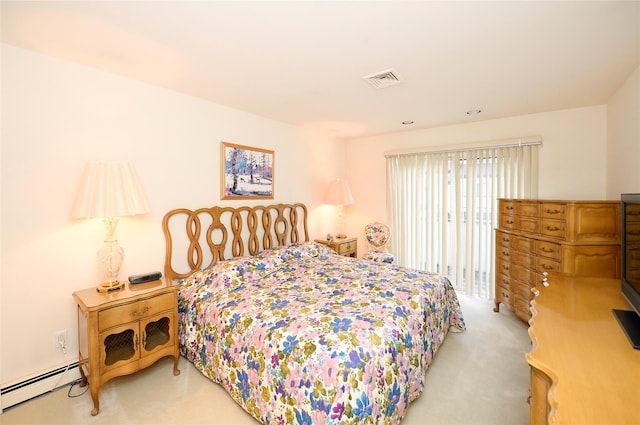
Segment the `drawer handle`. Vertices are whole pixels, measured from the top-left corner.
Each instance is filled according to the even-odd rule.
[[[545,265],[547,264],[542,264],[542,268],[545,270],[553,270],[553,267],[551,266]]]
[[[135,317],[141,316],[147,313],[150,309],[150,307],[149,306],[145,306],[141,312],[137,311],[137,310],[131,313]]]
[[[627,214],[631,216],[640,216],[640,211],[627,211]]]
[[[632,236],[636,236],[640,235],[640,231],[637,231],[632,230],[628,231],[628,234]]]
[[[508,210],[512,210],[515,208],[512,206],[507,206],[506,209]]]
[[[561,213],[561,211],[556,209],[554,210],[552,210],[548,209],[544,211],[548,214],[557,214]]]
[[[553,232],[557,231],[562,230],[556,226],[552,227],[550,226],[546,226],[545,229],[549,231],[555,231]]]
[[[502,252],[503,256],[508,257],[510,256],[509,252],[504,251]]]
[[[542,252],[547,253],[551,253],[555,252],[555,250],[546,248],[547,247],[542,247],[541,250]]]

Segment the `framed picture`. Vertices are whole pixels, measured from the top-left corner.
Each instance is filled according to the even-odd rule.
[[[229,143],[221,142],[221,199],[274,199],[274,151]]]

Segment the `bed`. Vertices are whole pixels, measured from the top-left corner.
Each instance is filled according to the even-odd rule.
[[[204,208],[199,210],[179,209],[166,213],[163,224],[167,247],[165,276],[179,281],[179,337],[181,354],[206,376],[223,387],[241,407],[263,424],[398,424],[404,418],[411,402],[421,395],[425,382],[425,373],[448,331],[465,331],[465,324],[457,297],[450,282],[443,276],[393,265],[339,256],[324,245],[310,242],[307,227],[308,212],[304,204],[278,204],[269,206]],[[177,238],[181,238],[185,247],[181,256],[177,254]]]

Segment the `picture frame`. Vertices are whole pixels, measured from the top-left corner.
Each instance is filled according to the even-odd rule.
[[[220,198],[224,200],[235,199],[274,199],[274,166],[275,156],[273,150],[246,146],[225,142],[220,142],[221,151],[221,181],[220,185],[221,191]]]

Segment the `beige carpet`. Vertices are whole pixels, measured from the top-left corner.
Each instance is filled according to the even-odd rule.
[[[465,333],[450,333],[435,358],[427,374],[426,388],[422,396],[412,404],[403,425],[488,424],[527,424],[528,368],[523,356],[530,348],[526,325],[509,312],[493,313],[491,301],[459,295],[468,329]],[[175,378],[172,373],[172,359],[166,358],[149,368],[130,376],[117,378],[105,384],[100,392],[100,415],[91,417],[92,402],[90,394],[77,386],[65,387],[5,410],[0,419],[1,425],[28,424],[197,424],[256,425],[255,421],[230,399],[220,387],[208,380],[183,358],[180,362],[181,375]],[[82,394],[73,398],[68,397],[69,388],[72,395]]]

